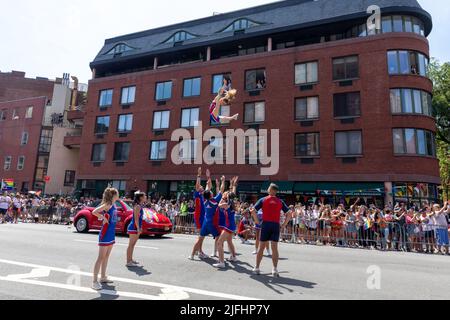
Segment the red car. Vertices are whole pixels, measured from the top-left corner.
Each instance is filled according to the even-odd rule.
[[[172,232],[173,225],[169,219],[169,218],[150,209],[144,209],[144,213],[142,231],[142,235],[153,235],[156,237],[161,237]],[[91,230],[100,230],[102,226],[102,222],[92,215],[92,211],[101,203],[94,203],[93,207],[85,207],[77,213],[73,219],[74,225],[78,233],[85,233]],[[116,234],[126,234],[127,232],[128,226],[132,218],[133,210],[131,206],[122,200],[118,200],[115,204],[117,210],[118,218],[116,229]]]

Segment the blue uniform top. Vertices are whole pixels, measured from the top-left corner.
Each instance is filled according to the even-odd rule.
[[[101,230],[99,234],[99,245],[102,246],[106,246],[113,245],[115,242],[115,231],[117,220],[117,211],[114,205],[112,205],[108,212],[109,216],[109,223],[103,225]]]
[[[214,218],[216,214],[219,203],[221,201],[222,197],[222,193],[219,193],[217,196],[205,201],[205,223],[213,224],[214,222]]]
[[[128,229],[128,233],[133,232],[137,232],[138,227],[141,228],[142,228],[143,218],[143,210],[142,206],[138,205],[140,206],[139,221],[138,220],[139,224],[137,226],[134,215],[134,209],[133,211],[132,218],[129,225]]]

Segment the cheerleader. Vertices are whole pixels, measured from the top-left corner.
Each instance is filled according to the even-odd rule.
[[[113,283],[106,277],[106,271],[110,254],[115,243],[115,231],[117,220],[117,213],[114,204],[119,198],[119,192],[113,188],[107,188],[103,194],[103,199],[100,206],[91,213],[100,220],[103,221],[103,225],[99,235],[99,252],[97,260],[94,267],[92,288],[98,291],[102,289],[102,284],[106,284]],[[99,282],[98,280],[98,274],[101,268],[101,277]]]
[[[220,124],[224,122],[228,122],[234,120],[238,120],[239,114],[235,114],[235,115],[231,117],[225,116],[220,116],[220,107],[229,105],[236,98],[237,90],[231,88],[231,80],[228,76],[223,78],[223,85],[219,91],[217,96],[212,102],[209,108],[211,123],[214,124]]]
[[[236,193],[238,177],[235,177],[231,180],[230,191],[225,193],[219,205],[220,210],[223,212],[224,218],[219,224],[221,231],[217,244],[219,255],[219,263],[212,265],[216,268],[223,269],[227,266],[225,264],[224,253],[224,242],[227,241],[231,254],[229,261],[234,262],[237,260],[236,255],[236,251],[232,241],[232,235],[236,232],[235,215],[235,211],[236,209],[234,201],[236,197]]]
[[[139,191],[134,194],[134,198],[133,205],[134,203],[133,211],[133,215],[128,228],[127,232],[129,236],[129,245],[127,251],[127,260],[126,267],[137,267],[141,265],[137,261],[133,260],[133,255],[136,244],[139,239],[141,232],[142,234],[143,211],[143,207],[147,200],[146,194]]]

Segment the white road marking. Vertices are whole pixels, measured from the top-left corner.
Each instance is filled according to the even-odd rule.
[[[142,246],[136,245],[135,248],[149,249],[154,250],[158,250],[160,249],[156,247]],[[76,239],[78,240],[74,240],[75,242],[88,243],[93,243],[98,244],[98,242],[96,241],[84,240],[80,240]],[[115,245],[119,246],[123,246],[128,247],[128,244],[120,243],[116,242]]]
[[[199,289],[178,286],[154,282],[150,282],[125,278],[117,277],[108,277],[113,281],[153,287],[159,287],[159,288],[176,290],[199,295],[214,297],[218,298],[236,300],[260,300],[260,299],[230,294],[210,291]],[[12,261],[8,260],[0,259],[0,263],[19,266],[25,267],[38,268],[46,268],[52,271],[70,274],[76,274],[91,277],[92,273],[85,272],[74,270],[52,267],[45,266],[21,262]],[[1,281],[5,278],[0,278]]]
[[[90,288],[71,285],[59,283],[47,282],[35,280],[25,279],[16,279],[8,277],[0,277],[0,281],[4,281],[25,284],[43,286],[48,287],[68,290],[88,293],[97,294],[126,297],[147,300],[169,300],[169,298],[163,294],[157,296],[135,293],[118,291],[110,290],[103,290],[97,291]]]
[[[51,270],[47,268],[36,268],[31,270],[31,272],[27,274],[20,274],[12,275],[8,275],[8,278],[14,280],[14,279],[19,280],[19,279],[38,278],[44,278],[49,277]]]

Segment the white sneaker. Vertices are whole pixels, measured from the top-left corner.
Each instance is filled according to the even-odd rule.
[[[219,269],[225,269],[226,267],[225,263],[217,263],[212,265],[214,266],[212,267]]]
[[[255,275],[260,275],[260,269],[255,267],[252,271]]]
[[[207,255],[203,253],[199,253],[199,258],[202,259],[206,259],[209,257]]]
[[[247,239],[246,241],[245,239],[244,244],[250,244],[250,243]]]
[[[193,257],[192,255],[188,257],[188,261],[189,260],[193,261],[194,259],[194,255]]]
[[[212,258],[219,257],[214,253],[213,253],[208,257]]]
[[[275,268],[272,270],[272,276],[275,277],[280,277],[278,270]]]
[[[266,250],[266,254],[267,256],[271,256],[271,254],[270,250]]]
[[[102,290],[102,284],[101,286],[100,282],[96,281],[97,282],[93,282],[92,287],[92,289],[98,291]]]
[[[236,257],[235,256],[231,256],[228,260],[228,261],[233,262],[237,262],[238,261]]]
[[[257,255],[258,252],[256,250],[252,252],[253,255]]]
[[[127,267],[129,268],[138,267],[139,265],[133,262],[129,262],[131,263],[127,263],[126,266]]]

